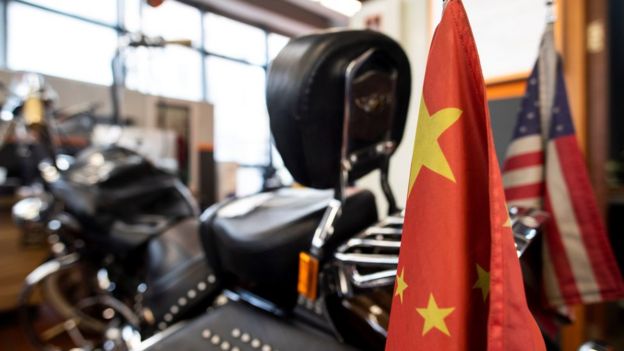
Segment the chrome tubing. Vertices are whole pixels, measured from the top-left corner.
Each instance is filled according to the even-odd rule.
[[[392,215],[373,226],[368,228],[358,235],[339,247],[334,256],[338,269],[338,286],[341,293],[345,295],[350,295],[354,288],[363,289],[374,288],[393,285],[396,276],[404,216],[404,212]],[[517,255],[521,257],[537,236],[548,216],[545,212],[540,210],[512,207],[509,212]]]

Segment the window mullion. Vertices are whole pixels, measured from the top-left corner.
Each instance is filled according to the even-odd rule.
[[[0,22],[1,20],[0,28],[0,67],[7,68],[7,56],[8,40],[7,29],[8,25],[7,8],[8,0],[0,0]]]
[[[125,22],[125,18],[124,14],[125,8],[125,0],[118,0],[116,1],[117,11],[116,26],[118,30],[118,32],[123,33],[127,32]]]
[[[202,10],[201,12],[200,21],[201,21],[200,28],[201,31],[200,38],[199,48],[201,56],[201,69],[202,81],[201,79],[202,84],[201,89],[202,87],[202,96],[203,100],[208,101],[209,97],[208,95],[207,70],[207,61],[208,55],[206,51],[205,42],[206,39],[204,19],[207,14],[208,13]]]

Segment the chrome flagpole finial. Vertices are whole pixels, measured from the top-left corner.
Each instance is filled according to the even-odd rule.
[[[546,0],[546,23],[549,24],[553,24],[556,20],[556,14],[554,0]]]

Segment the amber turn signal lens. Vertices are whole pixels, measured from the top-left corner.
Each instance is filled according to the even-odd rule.
[[[319,260],[305,252],[300,252],[299,258],[298,293],[313,301],[317,299],[318,272],[319,268]]]

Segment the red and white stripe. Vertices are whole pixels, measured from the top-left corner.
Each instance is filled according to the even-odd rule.
[[[540,208],[543,200],[544,174],[544,170],[543,143],[541,135],[535,134],[513,140],[508,149],[503,169],[503,180],[507,202],[509,206],[525,207],[530,208]]]
[[[610,245],[597,208],[585,169],[585,165],[574,135],[557,138],[549,142],[547,153],[546,186],[547,203],[545,209],[551,213],[552,219],[547,226],[550,235],[546,239],[554,275],[545,279],[559,282],[557,286],[559,290],[547,289],[546,293],[552,305],[582,303],[591,303],[621,297],[621,280],[610,250]]]
[[[604,235],[593,234],[604,231],[599,216],[585,170],[585,166],[574,135],[567,136],[549,140],[544,157],[542,136],[538,134],[515,139],[510,145],[503,168],[503,179],[508,206],[543,208],[553,216],[547,223],[543,249],[543,273],[545,294],[550,304],[554,306],[577,303],[592,303],[615,297],[619,293],[616,288],[610,297],[610,287],[617,287],[619,282],[613,282],[613,274],[604,274],[612,264],[612,260],[604,257],[604,252],[608,252],[609,245]]]

